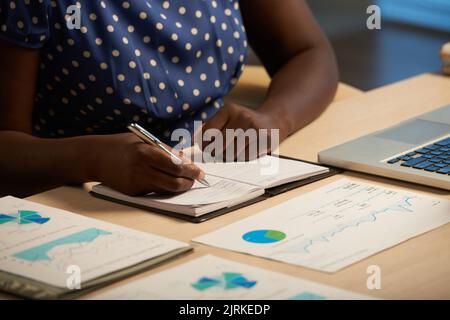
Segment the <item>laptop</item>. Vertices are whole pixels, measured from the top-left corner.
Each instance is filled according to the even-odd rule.
[[[449,105],[399,124],[393,127],[388,128],[326,150],[319,153],[319,162],[325,164],[337,167],[396,179],[448,190],[450,190],[450,105]]]

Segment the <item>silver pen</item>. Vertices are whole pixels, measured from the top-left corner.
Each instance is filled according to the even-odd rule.
[[[182,164],[183,160],[172,152],[156,137],[139,125],[135,123],[133,123],[128,126],[128,129],[146,143],[147,143],[156,147],[157,147],[162,150],[178,162],[178,164]],[[210,187],[210,185],[206,180],[205,178],[201,179],[197,179],[197,181],[204,185],[208,187]]]

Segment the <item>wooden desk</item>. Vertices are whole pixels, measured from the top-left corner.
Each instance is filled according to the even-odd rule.
[[[207,253],[213,254],[233,260],[362,293],[380,297],[393,299],[450,298],[450,224],[384,251],[333,274],[327,274],[295,266],[196,244],[194,253],[188,255],[157,268],[110,286],[114,287],[180,264]],[[320,150],[395,123],[446,104],[450,103],[450,79],[432,75],[425,75],[382,88],[335,103],[315,122],[286,141],[281,147],[283,154],[314,160]],[[101,200],[89,196],[86,191],[78,187],[64,187],[31,197],[30,200],[68,210],[88,216],[139,230],[153,233],[188,242],[195,237],[257,213],[262,210],[319,187],[343,177],[349,177],[357,180],[392,186],[448,199],[450,198],[448,193],[428,188],[362,174],[346,173],[287,193],[229,214],[199,225],[192,224]],[[366,288],[367,267],[374,264],[380,266],[382,271],[382,290],[370,291]]]

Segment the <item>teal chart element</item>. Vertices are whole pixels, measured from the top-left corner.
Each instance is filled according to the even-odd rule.
[[[0,225],[2,225],[8,223],[16,223],[20,225],[33,224],[42,224],[40,225],[47,223],[50,219],[51,218],[46,218],[41,216],[38,212],[34,211],[23,210],[19,210],[17,214],[0,214]]]
[[[77,244],[89,243],[94,241],[100,236],[110,235],[113,233],[94,228],[90,228],[83,231],[66,236],[41,245],[12,255],[17,258],[32,262],[43,261],[49,261],[52,259],[48,256],[48,252],[56,247],[61,246],[73,244]]]
[[[244,288],[249,289],[253,287],[257,284],[257,281],[250,281],[241,274],[237,273],[224,272],[221,276],[215,277],[204,277],[200,278],[197,282],[192,284],[192,287],[198,291],[203,291],[215,287],[219,287],[225,290],[230,290],[240,288]]]
[[[314,293],[308,292],[304,292],[290,298],[288,299],[291,300],[326,300],[326,298],[322,296],[318,295]]]
[[[274,230],[256,230],[244,234],[242,237],[246,242],[261,244],[265,244],[274,243],[281,241],[286,238],[286,234],[280,231]]]

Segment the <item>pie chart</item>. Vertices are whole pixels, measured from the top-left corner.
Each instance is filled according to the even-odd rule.
[[[277,230],[272,230],[267,229],[263,230],[256,230],[245,233],[242,237],[243,240],[250,243],[264,244],[275,243],[281,241],[286,238],[286,234],[282,232]]]

